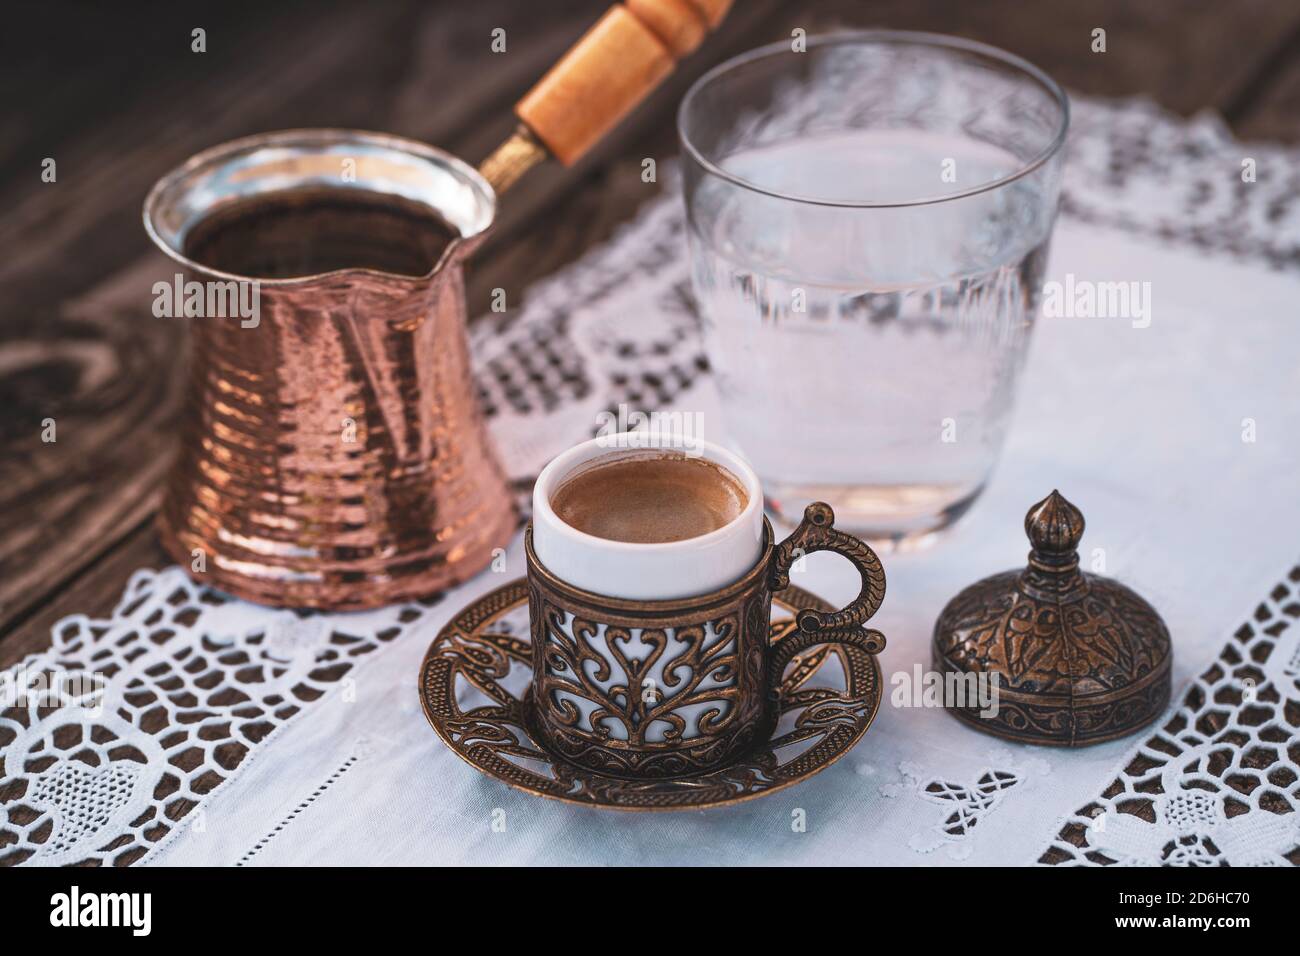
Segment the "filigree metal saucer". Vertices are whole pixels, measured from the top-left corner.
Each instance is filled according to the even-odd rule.
[[[758,750],[710,773],[669,779],[631,780],[601,775],[576,767],[549,752],[528,729],[528,694],[532,670],[526,583],[519,578],[469,605],[439,633],[423,659],[419,689],[423,710],[436,732],[459,757],[487,775],[525,792],[575,804],[622,810],[700,809],[738,803],[789,787],[816,774],[843,756],[868,729],[881,703],[881,677],[876,657],[855,647],[836,643],[815,647],[793,659],[782,682],[782,717],[772,737]],[[794,627],[793,606],[832,611],[832,606],[793,586],[779,594],[773,605],[771,632],[774,641]]]

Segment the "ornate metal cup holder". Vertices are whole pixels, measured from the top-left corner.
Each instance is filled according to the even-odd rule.
[[[805,650],[791,661],[783,678],[781,714],[775,731],[757,747],[717,769],[702,774],[656,779],[627,779],[593,772],[571,764],[552,752],[530,729],[529,702],[533,662],[525,580],[519,578],[472,603],[451,621],[433,641],[422,663],[419,690],[423,710],[436,732],[459,757],[488,776],[528,793],[575,804],[622,810],[697,809],[734,804],[789,787],[816,774],[843,756],[868,729],[881,703],[881,675],[875,656],[851,644],[829,643]],[[774,642],[796,627],[792,612],[797,607],[831,612],[832,606],[793,586],[777,594],[769,633]]]

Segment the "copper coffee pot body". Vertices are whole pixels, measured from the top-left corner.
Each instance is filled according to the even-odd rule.
[[[258,278],[227,273],[188,257],[185,242],[197,225],[245,200],[281,194],[362,191],[431,209],[459,235],[424,276],[395,275],[361,267],[258,282],[260,317],[256,324],[209,316],[194,320],[192,370],[180,452],[170,477],[158,524],[165,549],[197,578],[241,597],[270,604],[340,609],[374,607],[430,593],[473,575],[507,542],[517,522],[513,501],[476,406],[465,337],[462,263],[492,223],[497,195],[549,155],[571,165],[645,97],[724,18],[732,0],[627,0],[612,7],[514,108],[521,125],[477,170],[441,150],[403,138],[344,130],[283,131],[235,141],[199,154],[158,182],[145,202],[145,226],[156,245],[208,286]],[[395,242],[381,230],[361,230],[355,241]]]
[[[197,580],[261,604],[339,609],[368,608],[430,594],[478,573],[509,540],[518,522],[513,497],[493,452],[477,402],[466,340],[462,264],[490,225],[496,208],[493,190],[473,169],[438,149],[400,138],[341,130],[305,130],[269,134],[229,143],[200,154],[159,182],[145,204],[146,227],[159,246],[205,286],[250,280],[186,258],[185,237],[204,218],[245,199],[300,190],[363,190],[432,208],[457,234],[428,274],[408,277],[359,267],[288,279],[261,279],[254,288],[260,311],[255,325],[243,317],[199,317],[192,321],[190,378],[180,444],[157,523],[163,546]]]

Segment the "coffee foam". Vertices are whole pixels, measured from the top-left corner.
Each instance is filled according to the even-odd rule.
[[[550,505],[560,520],[579,531],[605,539],[630,543],[666,543],[698,537],[725,527],[741,515],[750,501],[742,481],[721,465],[708,460],[659,451],[617,453],[591,460],[565,477],[550,497]]]

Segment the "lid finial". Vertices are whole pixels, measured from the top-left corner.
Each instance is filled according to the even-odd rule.
[[[1031,507],[1025,516],[1025,530],[1037,558],[1051,564],[1065,563],[1074,558],[1085,527],[1084,518],[1080,510],[1054,489],[1048,496]]]

